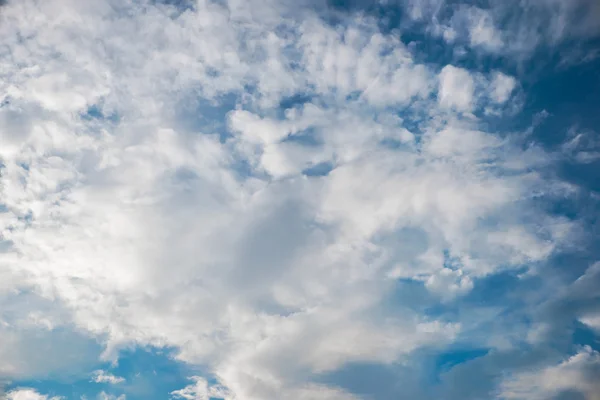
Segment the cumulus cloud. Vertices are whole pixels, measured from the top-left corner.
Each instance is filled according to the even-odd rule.
[[[395,365],[421,350],[436,350],[455,341],[465,329],[462,319],[419,312],[414,304],[398,304],[391,313],[384,303],[398,281],[412,281],[444,305],[468,295],[486,276],[544,263],[577,239],[577,223],[538,206],[539,198],[567,197],[568,189],[555,177],[541,172],[555,159],[541,148],[498,135],[477,117],[482,102],[507,103],[518,81],[504,73],[480,74],[449,64],[440,69],[424,62],[394,33],[381,32],[377,22],[363,15],[349,15],[338,26],[292,2],[196,2],[189,9],[143,1],[96,1],[18,1],[5,6],[0,17],[2,52],[0,166],[0,264],[13,280],[0,282],[3,301],[13,303],[21,292],[29,293],[47,308],[30,303],[29,323],[52,332],[58,327],[103,343],[102,359],[116,361],[124,347],[139,346],[175,347],[177,360],[207,367],[217,383],[195,376],[191,385],[170,393],[174,398],[301,399],[353,399],[357,396],[315,378],[353,363]],[[499,48],[493,21],[485,14],[474,14],[472,45]],[[0,347],[0,374],[29,374],[16,354]],[[124,379],[98,369],[92,376],[97,383],[121,383]],[[26,339],[20,318],[6,319],[6,325]],[[306,170],[325,163],[331,170],[311,177]]]
[[[439,79],[440,79],[438,98],[440,106],[447,108],[454,108],[460,111],[469,111],[473,108],[474,85],[474,81],[470,74],[467,70],[449,65],[444,67],[440,73]]]
[[[600,354],[589,347],[585,347],[579,352],[568,359],[555,366],[549,366],[534,372],[523,373],[504,382],[502,388],[501,399],[545,399],[569,391],[584,395],[585,400],[597,400],[600,396],[600,386],[596,378],[600,372]]]

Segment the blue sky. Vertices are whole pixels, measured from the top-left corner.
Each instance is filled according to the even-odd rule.
[[[590,0],[451,1],[447,0],[184,0],[6,1],[0,7],[0,356],[0,398],[11,400],[121,400],[154,399],[221,400],[386,400],[397,399],[598,400],[600,369],[600,130],[600,3]]]

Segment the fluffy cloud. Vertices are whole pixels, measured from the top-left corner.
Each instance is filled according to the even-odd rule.
[[[470,47],[475,50],[496,55],[509,55],[513,61],[521,62],[532,57],[540,49],[553,51],[565,43],[573,44],[577,42],[577,47],[563,53],[563,62],[568,63],[586,62],[596,56],[581,50],[580,45],[589,40],[593,40],[600,32],[597,21],[600,16],[600,8],[595,0],[545,0],[539,1],[531,0],[521,1],[513,0],[502,2],[481,2],[474,4],[467,2],[456,3],[443,0],[403,0],[409,11],[408,15],[411,20],[426,24],[426,33],[443,39],[448,43]]]
[[[32,389],[22,388],[23,389],[18,389],[8,392],[6,395],[7,400],[60,400],[62,397],[55,397],[49,398],[48,396],[39,394],[38,392]]]
[[[569,196],[569,187],[541,170],[554,162],[554,157],[535,145],[524,146],[521,137],[504,138],[487,128],[477,115],[483,102],[507,103],[518,81],[500,72],[486,75],[448,64],[439,70],[423,61],[393,33],[381,33],[376,21],[361,15],[347,17],[335,27],[303,4],[196,1],[189,9],[143,1],[29,1],[8,3],[0,16],[0,36],[3,44],[0,121],[0,240],[0,266],[12,279],[0,282],[3,302],[14,303],[20,293],[29,293],[47,308],[30,303],[28,323],[52,333],[56,326],[101,341],[104,360],[117,361],[121,349],[137,345],[176,347],[178,360],[208,367],[218,384],[196,377],[193,384],[170,394],[175,398],[202,399],[217,396],[242,399],[352,399],[356,396],[332,385],[317,382],[316,377],[353,363],[396,364],[422,349],[437,349],[454,341],[464,329],[463,320],[417,312],[413,304],[400,304],[390,313],[384,302],[400,279],[415,282],[444,305],[469,294],[482,278],[543,263],[577,239],[577,223],[538,207],[538,199]],[[476,14],[472,44],[496,48],[494,25],[484,14]],[[16,354],[0,347],[0,373],[11,377],[32,374]],[[1,317],[25,341],[22,318]],[[97,370],[94,382],[119,383],[123,379]],[[332,170],[312,177],[306,170],[325,163]]]
[[[440,81],[438,98],[440,106],[446,108],[454,108],[460,111],[469,111],[473,108],[474,84],[473,79],[467,70],[449,65],[442,69],[440,73]]]
[[[504,399],[546,399],[551,396],[569,391],[581,394],[588,400],[596,400],[600,398],[600,385],[595,377],[600,373],[600,354],[587,346],[568,359],[555,366],[550,366],[534,372],[527,372],[512,378],[503,383],[500,397]]]
[[[208,382],[202,377],[195,376],[189,379],[195,382],[182,389],[174,391],[171,394],[173,398],[182,398],[188,400],[192,400],[196,399],[201,400],[208,400],[209,398],[218,396],[222,398],[226,398],[229,396],[225,390],[217,387],[209,386]]]

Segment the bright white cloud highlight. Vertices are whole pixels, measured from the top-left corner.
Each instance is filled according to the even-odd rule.
[[[439,75],[439,80],[438,99],[439,103],[442,108],[450,108],[467,112],[472,110],[473,106],[473,101],[475,86],[473,78],[467,70],[450,65],[446,65],[441,71]]]
[[[32,389],[22,388],[24,389],[18,389],[10,391],[6,395],[6,400],[61,400],[61,397],[55,397],[49,398],[48,396],[40,394],[36,391]]]

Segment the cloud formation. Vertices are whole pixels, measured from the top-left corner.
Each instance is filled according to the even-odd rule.
[[[591,160],[583,136],[575,135],[556,152],[530,140],[526,128],[508,133],[495,128],[486,118],[511,118],[519,111],[520,81],[512,69],[476,70],[458,62],[431,63],[423,59],[419,47],[380,27],[380,20],[367,13],[324,9],[316,2],[199,1],[175,4],[137,0],[118,1],[30,0],[5,4],[0,15],[1,58],[0,105],[0,303],[0,378],[44,377],[70,368],[60,362],[41,362],[26,350],[40,335],[58,351],[74,351],[67,336],[101,343],[100,362],[118,363],[122,350],[138,346],[176,349],[176,359],[207,371],[188,386],[169,393],[175,399],[358,399],[362,396],[323,378],[350,365],[418,366],[421,354],[437,354],[470,341],[496,354],[513,351],[525,342],[537,347],[546,327],[561,327],[544,312],[565,300],[548,294],[582,281],[554,278],[553,260],[584,247],[588,226],[581,218],[567,216],[546,205],[578,197],[583,191],[553,172],[564,159]],[[453,46],[462,42],[489,53],[511,53],[518,42],[499,22],[505,7],[458,7],[446,23],[435,18],[446,5],[438,1],[404,3],[413,21],[427,20],[429,34]],[[579,390],[592,399],[592,383],[583,378],[598,353],[587,347],[563,363],[502,381],[501,396],[515,399],[528,393],[527,382],[538,381],[542,396],[561,390]],[[503,273],[538,288],[535,296],[493,304],[473,301],[485,283]],[[595,31],[583,16],[580,28],[568,24],[558,38],[543,30],[530,46],[595,35]],[[597,330],[597,304],[564,312]],[[97,383],[123,384],[126,379],[90,366],[85,373]],[[48,399],[29,389],[8,392],[9,400]],[[573,375],[572,385],[545,384],[564,369]],[[575,19],[575,7],[556,0],[559,12]],[[515,307],[521,312],[518,317],[538,325],[516,324],[508,337]],[[401,291],[401,284],[418,288],[415,297]],[[587,306],[592,287],[579,292]],[[69,367],[89,364],[82,354]],[[580,7],[597,11],[593,4],[580,1]]]
[[[113,375],[105,371],[99,370],[98,371],[94,371],[93,377],[93,381],[97,383],[104,383],[117,384],[121,383],[125,381],[125,379],[121,377]]]
[[[595,400],[599,398],[600,387],[596,377],[600,371],[600,354],[586,347],[568,359],[555,366],[547,367],[535,372],[524,373],[503,383],[501,398],[506,399],[546,399],[562,392],[572,391],[583,395],[585,399]]]

